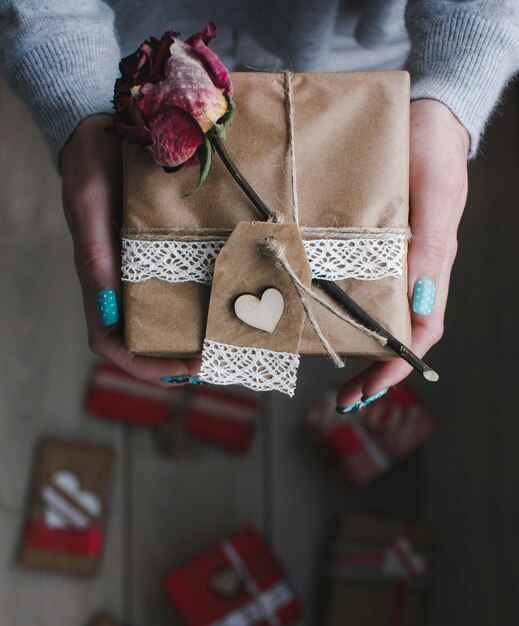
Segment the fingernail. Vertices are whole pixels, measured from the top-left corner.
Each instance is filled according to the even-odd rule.
[[[426,316],[431,315],[435,303],[436,295],[436,288],[435,283],[432,279],[426,278],[421,278],[416,282],[413,295],[412,309],[414,313]]]
[[[98,312],[102,324],[106,327],[116,324],[119,320],[119,314],[117,300],[115,291],[111,289],[105,289],[98,292],[96,300]]]
[[[360,400],[355,403],[349,406],[344,408],[340,407],[336,407],[336,411],[340,414],[344,414],[361,409],[363,406],[362,400],[361,402]]]
[[[380,391],[372,395],[368,396],[363,396],[361,399],[362,403],[363,403],[365,407],[374,402],[382,397],[387,393],[388,389],[389,388],[385,388]]]
[[[199,385],[208,384],[204,380],[198,377],[192,377],[189,382],[189,384],[194,385]]]
[[[167,383],[174,384],[184,384],[189,382],[191,377],[187,376],[167,376],[160,379],[163,381]]]

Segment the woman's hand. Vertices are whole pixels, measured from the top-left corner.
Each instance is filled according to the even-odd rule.
[[[122,165],[120,140],[105,133],[104,128],[110,123],[107,115],[96,115],[82,121],[63,150],[61,162],[63,176],[62,191],[65,214],[74,242],[76,270],[81,284],[91,350],[136,377],[164,386],[169,384],[162,379],[170,379],[169,382],[187,382],[189,376],[195,376],[200,364],[198,359],[175,359],[138,356],[128,353],[123,342],[120,318],[121,289],[120,266],[120,248],[118,230],[121,220]]]
[[[409,291],[412,308],[412,339],[411,348],[420,358],[443,336],[443,324],[451,271],[457,250],[457,231],[466,201],[467,191],[467,157],[469,146],[468,132],[446,106],[437,101],[424,99],[411,102],[410,138],[410,218],[412,237],[409,248]],[[338,394],[338,408],[345,412],[361,408],[364,404],[360,398],[367,402],[404,379],[411,372],[411,366],[399,358],[389,362],[373,364],[345,384]]]

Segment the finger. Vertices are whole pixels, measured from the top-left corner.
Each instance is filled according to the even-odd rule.
[[[90,342],[92,351],[113,363],[137,379],[144,380],[165,387],[169,387],[173,384],[186,384],[197,375],[200,368],[200,358],[181,359],[150,357],[128,353],[120,333],[113,331],[109,332],[105,331],[105,334]]]
[[[142,356],[129,353],[124,343],[119,325],[106,327],[99,323],[96,300],[92,298],[90,285],[84,276],[82,271],[78,267],[78,273],[83,290],[83,299],[89,334],[89,345],[92,352],[109,361],[136,378],[162,386],[169,386],[173,384],[186,384],[191,377],[196,377],[200,367],[200,358],[179,359]]]
[[[434,201],[430,201],[435,195],[425,193],[426,197],[414,197],[415,207],[421,203],[421,209],[412,211],[412,229],[415,234],[409,249],[409,280],[411,297],[412,349],[421,359],[433,345],[439,341],[443,333],[443,321],[447,301],[451,270],[456,255],[457,245],[456,239],[457,229],[464,201],[461,197],[452,210],[435,211],[439,208]],[[402,359],[398,358],[389,362],[373,364],[345,384],[341,389],[337,398],[338,410],[358,410],[391,387],[395,386],[411,373],[412,367]]]
[[[343,386],[340,391],[337,398],[337,406],[341,409],[355,407],[353,411],[359,409],[366,402],[405,379],[412,372],[412,367],[402,359],[398,358],[388,362],[373,364],[361,372]],[[412,329],[413,328],[411,349],[421,358],[425,355],[432,346],[439,341],[443,332],[443,319],[448,295],[449,279],[456,252],[456,232],[453,228],[450,233],[446,256],[439,281],[439,289],[435,306],[431,316],[413,315]]]
[[[121,145],[104,134],[105,117],[101,119],[89,118],[75,131],[81,135],[75,145],[75,152],[68,154],[63,163],[63,202],[68,223],[74,239],[76,267],[89,284],[93,298],[97,300],[97,313],[101,326],[110,327],[119,322],[119,305],[121,293],[120,272],[120,248],[118,230],[121,212]],[[81,169],[76,166],[77,162],[81,163]]]

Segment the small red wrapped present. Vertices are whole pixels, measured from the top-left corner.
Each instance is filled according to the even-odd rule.
[[[109,364],[101,364],[95,371],[87,399],[87,410],[94,416],[158,429],[159,449],[169,447],[160,445],[160,439],[175,439],[174,449],[180,448],[186,434],[207,440],[213,444],[235,452],[245,452],[250,446],[254,433],[256,419],[261,409],[259,394],[240,388],[216,387],[203,385],[175,387],[164,389],[150,383],[138,380]]]
[[[261,409],[260,394],[241,388],[234,388],[210,386],[199,386],[193,395],[184,416],[186,430],[191,434],[234,452],[244,452],[250,447],[254,433],[256,420]]]
[[[282,568],[260,535],[253,528],[246,528],[232,536],[214,549],[190,562],[168,576],[165,581],[166,594],[187,626],[271,626],[293,623],[302,616],[301,605],[288,584]]]
[[[436,423],[414,392],[407,386],[403,384],[391,390],[384,396],[360,412],[341,415],[336,413],[335,393],[331,391],[321,397],[310,406],[306,416],[308,425],[313,436],[323,447],[327,455],[347,484],[351,486],[364,486],[385,472],[428,440],[437,431]]]
[[[96,368],[90,389],[87,398],[87,409],[89,413],[97,417],[112,419],[132,424],[155,428],[165,424],[170,418],[183,393],[181,388],[164,389],[150,383],[136,379],[113,365],[104,362]]]

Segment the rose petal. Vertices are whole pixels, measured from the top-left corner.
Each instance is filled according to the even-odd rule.
[[[130,143],[137,143],[141,145],[149,145],[151,142],[151,138],[149,130],[146,126],[140,125],[135,125],[121,116],[118,115],[114,117],[113,128],[114,133],[121,138],[127,138]]]
[[[204,142],[205,136],[197,123],[187,114],[175,106],[159,114],[150,124],[150,130],[152,142],[147,148],[156,162],[166,167],[175,167],[184,163],[192,157],[198,147]]]
[[[165,71],[166,77],[163,81],[153,84],[149,83],[142,86],[140,92],[140,97],[133,100],[146,119],[151,120],[166,106],[177,106],[195,118],[204,132],[210,130],[216,121],[220,119],[228,110],[228,103],[223,93],[224,89],[215,86],[197,54],[186,43],[176,39],[170,47],[170,56],[166,63]]]
[[[188,38],[185,43],[191,46],[198,56],[209,73],[213,81],[216,86],[226,90],[232,97],[233,93],[233,88],[228,70],[218,57],[207,45],[216,35],[216,26],[211,21],[203,31]]]
[[[162,36],[160,41],[155,39],[156,44],[154,51],[154,57],[150,73],[147,82],[155,82],[164,79],[165,75],[165,64],[170,55],[170,47],[178,34],[171,31],[166,31]]]
[[[187,39],[185,43],[192,46],[195,40],[200,39],[207,45],[209,44],[212,39],[216,37],[216,26],[213,22],[209,22],[204,29],[204,30],[191,36]]]

